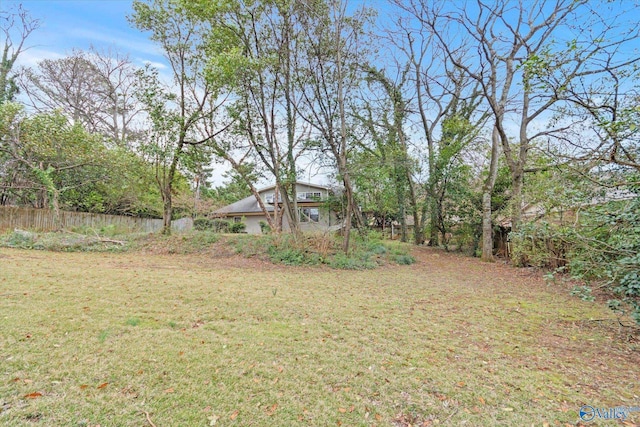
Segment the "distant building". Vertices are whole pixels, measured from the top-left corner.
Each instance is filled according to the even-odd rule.
[[[330,194],[330,188],[323,186],[309,183],[297,182],[296,187],[298,211],[302,231],[323,231],[340,227],[335,213],[328,208],[325,203]],[[260,222],[268,222],[266,217],[255,196],[252,195],[243,199],[214,211],[212,216],[236,222],[242,222],[246,224],[246,232],[252,234],[261,234]],[[272,185],[258,191],[260,197],[268,212],[273,215],[275,205],[282,206],[282,199],[276,200],[276,186]],[[283,216],[283,230],[288,230],[289,226],[286,215]]]

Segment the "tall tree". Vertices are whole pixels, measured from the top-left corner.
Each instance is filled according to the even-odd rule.
[[[423,233],[428,212],[430,227],[429,245],[438,245],[438,231],[443,229],[443,207],[448,187],[448,171],[457,170],[453,163],[457,162],[466,146],[478,134],[486,118],[480,107],[482,100],[478,92],[478,85],[456,66],[440,43],[432,28],[421,21],[429,17],[424,15],[427,2],[406,2],[398,0],[392,2],[398,7],[397,19],[386,29],[385,38],[388,43],[389,56],[395,61],[391,66],[401,71],[406,80],[402,92],[396,90],[396,99],[402,93],[407,124],[415,126],[420,132],[415,144],[414,156],[423,161],[426,167],[416,167],[413,191],[409,193],[414,217],[416,244],[425,241]],[[459,42],[455,54],[462,58],[468,49],[464,42]],[[418,192],[420,201],[416,203]]]
[[[136,68],[126,56],[111,50],[100,52],[93,48],[88,51],[74,50],[69,56],[59,59],[46,59],[39,62],[37,68],[24,70],[20,79],[20,86],[27,97],[31,107],[40,112],[60,111],[75,122],[80,123],[89,131],[102,134],[107,140],[118,146],[129,147],[135,144],[136,132],[135,121],[140,112],[140,106],[135,97]]]
[[[362,216],[356,201],[350,167],[350,139],[354,135],[347,112],[352,107],[348,94],[356,92],[364,80],[365,73],[362,64],[367,62],[366,54],[368,50],[365,42],[366,26],[371,13],[362,7],[350,16],[347,12],[348,2],[335,0],[329,1],[310,1],[296,9],[297,17],[304,35],[304,44],[301,54],[297,59],[296,64],[298,78],[303,87],[302,94],[302,105],[298,105],[298,110],[304,119],[314,130],[322,150],[330,153],[344,187],[344,194],[346,201],[346,211],[343,235],[343,250],[348,253],[350,241],[352,219],[358,228],[363,228]]]
[[[30,187],[41,191],[43,208],[49,204],[53,211],[55,224],[60,227],[61,198],[65,192],[105,179],[108,168],[100,167],[106,159],[105,148],[99,138],[85,131],[80,124],[70,124],[65,117],[57,113],[35,115],[27,118],[19,104],[5,103],[0,108],[0,151],[12,158],[15,163],[23,166],[23,183],[29,183]]]
[[[394,82],[382,71],[369,66],[368,71],[368,79],[380,85],[386,98],[385,106],[389,111],[390,118],[383,114],[381,121],[385,136],[385,144],[384,148],[391,163],[392,179],[395,188],[398,210],[398,221],[400,222],[401,236],[402,241],[408,241],[407,211],[408,204],[414,220],[414,239],[416,244],[422,244],[424,240],[423,231],[424,227],[423,218],[423,210],[419,208],[414,181],[412,176],[413,170],[405,127],[408,110],[407,101],[403,93],[403,87],[407,82],[406,77],[408,69],[403,72],[398,83]],[[375,134],[374,125],[370,123],[370,131]]]
[[[471,78],[480,84],[486,101],[492,112],[496,132],[511,174],[512,188],[512,229],[517,230],[522,216],[522,191],[529,152],[536,140],[557,138],[570,124],[560,122],[541,129],[540,120],[550,115],[562,100],[565,89],[580,78],[588,76],[594,78],[623,63],[628,63],[628,59],[615,54],[622,46],[637,40],[638,32],[636,27],[620,29],[611,25],[597,13],[592,13],[589,2],[582,0],[541,0],[534,3],[479,0],[472,14],[464,7],[428,6],[422,1],[420,7],[426,12],[422,21],[435,33],[450,59]],[[458,46],[446,28],[454,28],[474,47],[472,56],[460,57]],[[596,28],[599,33],[583,43],[571,32],[575,29]],[[555,85],[540,84],[550,75],[555,76]],[[516,132],[510,133],[508,121],[516,123]],[[609,55],[610,62],[601,60]],[[616,21],[610,16],[606,20]],[[624,36],[617,36],[619,30]]]
[[[227,142],[233,139],[234,144],[220,151],[230,152],[235,149],[242,154],[233,161],[227,153],[226,157],[238,172],[243,166],[236,159],[245,159],[263,168],[274,178],[279,197],[274,203],[274,230],[279,230],[282,214],[286,217],[290,231],[297,237],[300,233],[296,186],[299,158],[305,153],[308,130],[299,120],[295,107],[299,98],[299,91],[295,83],[292,58],[298,55],[299,32],[294,26],[294,8],[296,1],[265,0],[258,2],[239,1],[230,8],[225,18],[239,44],[239,52],[242,56],[243,66],[235,74],[234,103],[229,112],[235,121]],[[201,19],[209,19],[206,2],[189,2],[190,6]],[[253,188],[258,204],[264,205]],[[266,216],[270,217],[264,206]]]
[[[233,54],[234,38],[226,30],[226,25],[216,22],[214,13],[223,11],[224,6],[221,2],[218,8],[208,8],[212,15],[209,21],[196,20],[193,15],[172,0],[153,0],[148,2],[134,1],[133,6],[134,12],[130,19],[137,28],[151,33],[150,38],[160,46],[169,65],[172,81],[168,84],[162,83],[157,72],[148,68],[146,74],[140,74],[139,96],[149,117],[150,127],[144,144],[156,160],[157,170],[156,177],[163,201],[163,233],[167,234],[171,232],[173,186],[183,159],[188,153],[188,148],[209,143],[226,127],[224,126],[203,137],[198,130],[206,120],[212,120],[221,109],[226,99],[221,95],[228,78],[228,69],[224,59]],[[214,32],[222,37],[212,43],[211,36]]]

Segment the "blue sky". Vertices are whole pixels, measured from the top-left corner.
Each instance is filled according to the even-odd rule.
[[[19,60],[20,65],[32,66],[42,59],[64,57],[74,48],[86,50],[92,45],[99,49],[111,48],[128,55],[131,61],[139,66],[149,61],[158,67],[164,61],[159,50],[147,37],[147,35],[130,26],[126,16],[132,12],[130,0],[2,0],[2,10],[10,10],[21,4],[33,17],[41,20],[41,27],[31,35],[26,45],[30,47]]]

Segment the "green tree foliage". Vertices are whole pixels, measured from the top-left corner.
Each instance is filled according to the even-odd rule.
[[[2,204],[25,204],[43,208],[51,207],[56,211],[63,209],[102,213],[135,214],[154,216],[158,215],[158,207],[149,199],[150,169],[140,158],[123,149],[107,149],[100,135],[88,133],[80,124],[71,124],[66,117],[58,113],[45,113],[27,116],[20,105],[5,102],[0,108],[0,157],[3,161],[0,176],[0,192]]]
[[[242,199],[250,196],[252,193],[244,178],[234,173],[227,173],[227,181],[222,185],[207,189],[203,191],[203,196],[213,201],[215,205],[222,206],[233,203]]]
[[[548,206],[549,211],[542,212],[537,220],[525,223],[523,229],[513,235],[513,243],[516,256],[524,258],[526,264],[558,269],[588,283],[597,283],[611,295],[609,304],[612,309],[629,313],[640,324],[640,217],[640,182],[638,174],[623,173],[628,183],[622,186],[609,188],[598,186],[599,191],[587,190],[582,192],[575,187],[567,191],[549,186],[557,200],[565,201]],[[611,175],[611,183],[620,182],[620,177]]]
[[[148,117],[148,130],[144,139],[142,151],[155,166],[156,183],[162,197],[164,226],[163,233],[170,234],[173,209],[174,186],[180,175],[180,170],[187,171],[190,166],[202,164],[200,156],[205,152],[197,148],[210,144],[218,133],[215,128],[215,120],[223,102],[221,92],[228,82],[230,67],[237,52],[233,35],[228,26],[217,19],[220,12],[226,10],[224,2],[210,3],[207,8],[207,20],[196,19],[192,13],[177,2],[169,0],[153,0],[148,2],[134,1],[133,6],[134,12],[130,19],[135,28],[151,33],[150,38],[160,46],[170,66],[172,80],[171,84],[164,84],[159,77],[157,71],[149,67],[139,74],[138,96]]]

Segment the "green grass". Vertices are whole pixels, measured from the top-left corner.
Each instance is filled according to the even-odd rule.
[[[581,404],[603,407],[640,405],[640,356],[637,342],[622,333],[604,304],[583,301],[521,270],[426,250],[415,251],[416,263],[410,266],[386,266],[373,270],[336,270],[312,267],[286,267],[235,257],[220,259],[205,255],[158,255],[150,253],[69,253],[0,249],[0,425],[93,426],[148,426],[147,415],[156,426],[401,426],[425,424],[487,426],[576,425]],[[640,412],[633,419],[640,423]]]

